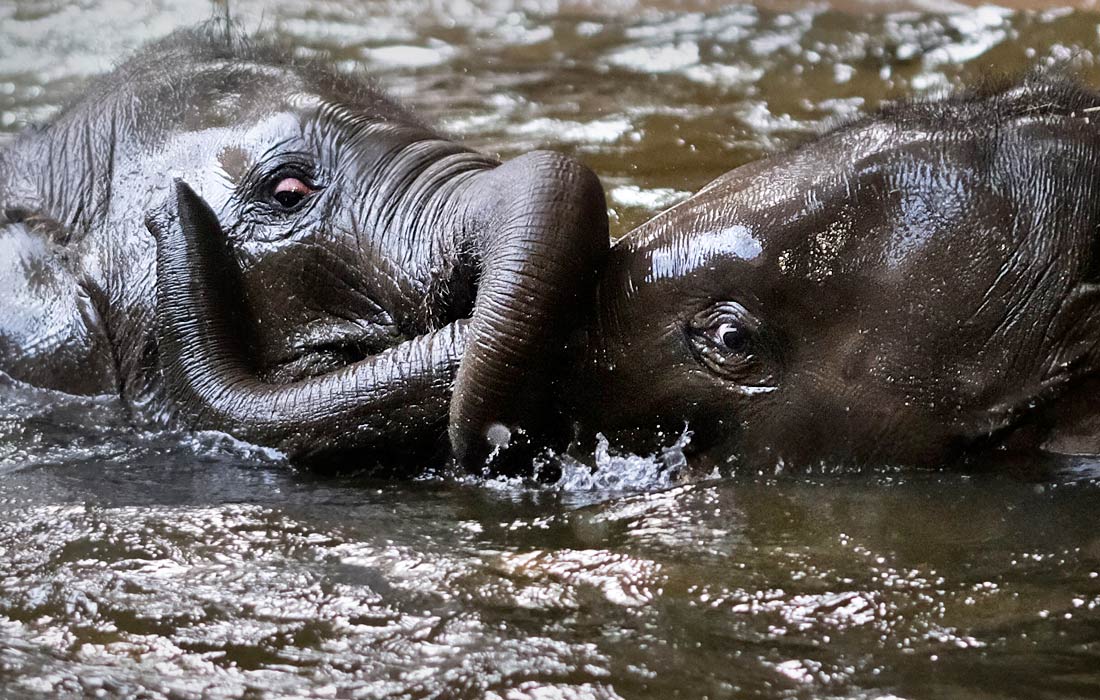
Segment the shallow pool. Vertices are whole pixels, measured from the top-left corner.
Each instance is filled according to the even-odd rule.
[[[0,381],[0,698],[87,696],[161,698],[1098,698],[1100,689],[1100,465],[1068,461],[1053,481],[1037,484],[1013,476],[822,468],[810,474],[758,474],[677,484],[665,461],[599,453],[599,473],[571,464],[554,486],[504,481],[378,482],[295,471],[274,455],[217,434],[190,435],[133,428],[110,400],[79,400]],[[1031,66],[1066,65],[1100,86],[1100,16],[1079,11],[1025,12],[915,0],[869,15],[856,11],[885,6],[853,0],[796,11],[784,1],[765,9],[701,1],[489,0],[447,3],[282,0],[276,4],[234,0],[231,10],[246,27],[283,35],[303,54],[330,56],[345,70],[365,70],[446,130],[473,145],[506,156],[545,146],[575,154],[597,170],[607,186],[616,236],[723,172],[881,103]],[[148,39],[211,14],[207,1],[9,0],[0,6],[0,134],[48,117],[87,80]]]

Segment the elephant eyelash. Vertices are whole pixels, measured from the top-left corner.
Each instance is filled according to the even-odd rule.
[[[288,178],[295,178],[300,180],[316,193],[326,189],[322,183],[323,177],[318,171],[314,159],[306,152],[295,151],[291,152],[284,152],[267,154],[251,167],[247,175],[243,178],[240,191],[242,200],[255,204],[268,205],[275,209],[280,209],[273,198],[274,189],[281,180]]]
[[[693,344],[694,353],[699,360],[710,369],[721,374],[733,374],[752,367],[757,361],[758,357],[756,352],[752,350],[733,352],[727,349],[710,337],[703,337],[696,335]]]

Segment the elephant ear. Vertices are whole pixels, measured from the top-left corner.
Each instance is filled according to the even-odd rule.
[[[239,284],[240,273],[215,214],[185,183],[177,181],[165,206],[147,216],[146,224],[157,240],[156,283],[156,333],[161,371],[172,408],[191,428],[220,430],[256,444],[274,447],[301,461],[351,450],[370,453],[373,462],[397,451],[425,451],[416,447],[441,444],[446,425],[452,384],[465,348],[465,322],[459,322],[402,343],[359,362],[321,376],[287,384],[272,384],[261,380],[253,366],[246,337],[242,333],[246,316]]]
[[[0,371],[37,386],[82,394],[96,394],[115,390],[118,385],[117,374],[100,310],[106,302],[98,290],[77,276],[66,255],[59,253],[71,240],[71,231],[53,219],[23,208],[7,207],[0,210],[0,286],[7,291],[0,298]]]

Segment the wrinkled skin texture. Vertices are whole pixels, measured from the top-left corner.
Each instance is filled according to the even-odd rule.
[[[782,154],[733,170],[682,204],[656,217],[613,246],[590,327],[589,345],[571,401],[586,439],[601,430],[621,447],[645,452],[669,443],[688,426],[701,462],[765,468],[825,463],[934,465],[995,449],[1100,453],[1093,395],[1100,330],[1100,289],[1097,285],[1096,242],[1100,220],[1100,126],[1093,111],[1100,97],[1069,85],[1033,80],[1019,87],[961,96],[936,104],[898,106]]]
[[[451,447],[460,461],[477,468],[490,449],[485,432],[497,423],[532,434],[554,429],[535,407],[561,361],[568,326],[560,312],[589,297],[609,239],[602,190],[593,174],[577,162],[552,153],[532,153],[503,164],[445,139],[365,82],[289,58],[288,52],[244,40],[214,23],[168,37],[120,67],[46,127],[24,133],[0,153],[0,370],[30,384],[76,393],[120,395],[137,417],[174,420],[190,427],[219,429],[303,459],[355,451],[377,458],[396,451],[405,459]],[[541,367],[537,381],[525,370]]]

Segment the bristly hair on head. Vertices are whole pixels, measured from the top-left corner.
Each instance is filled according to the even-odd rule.
[[[887,122],[903,128],[924,128],[942,130],[982,130],[995,129],[1015,119],[1042,117],[1083,117],[1100,110],[1100,92],[1085,85],[1064,66],[1033,69],[1022,75],[1003,75],[989,74],[973,82],[968,87],[944,94],[910,98],[884,103],[879,109],[848,122],[835,125],[832,130],[840,131],[876,122]]]
[[[230,3],[230,0],[212,0],[212,15],[211,22],[212,24],[220,22],[223,28],[225,40],[228,46],[233,40],[233,26]]]

